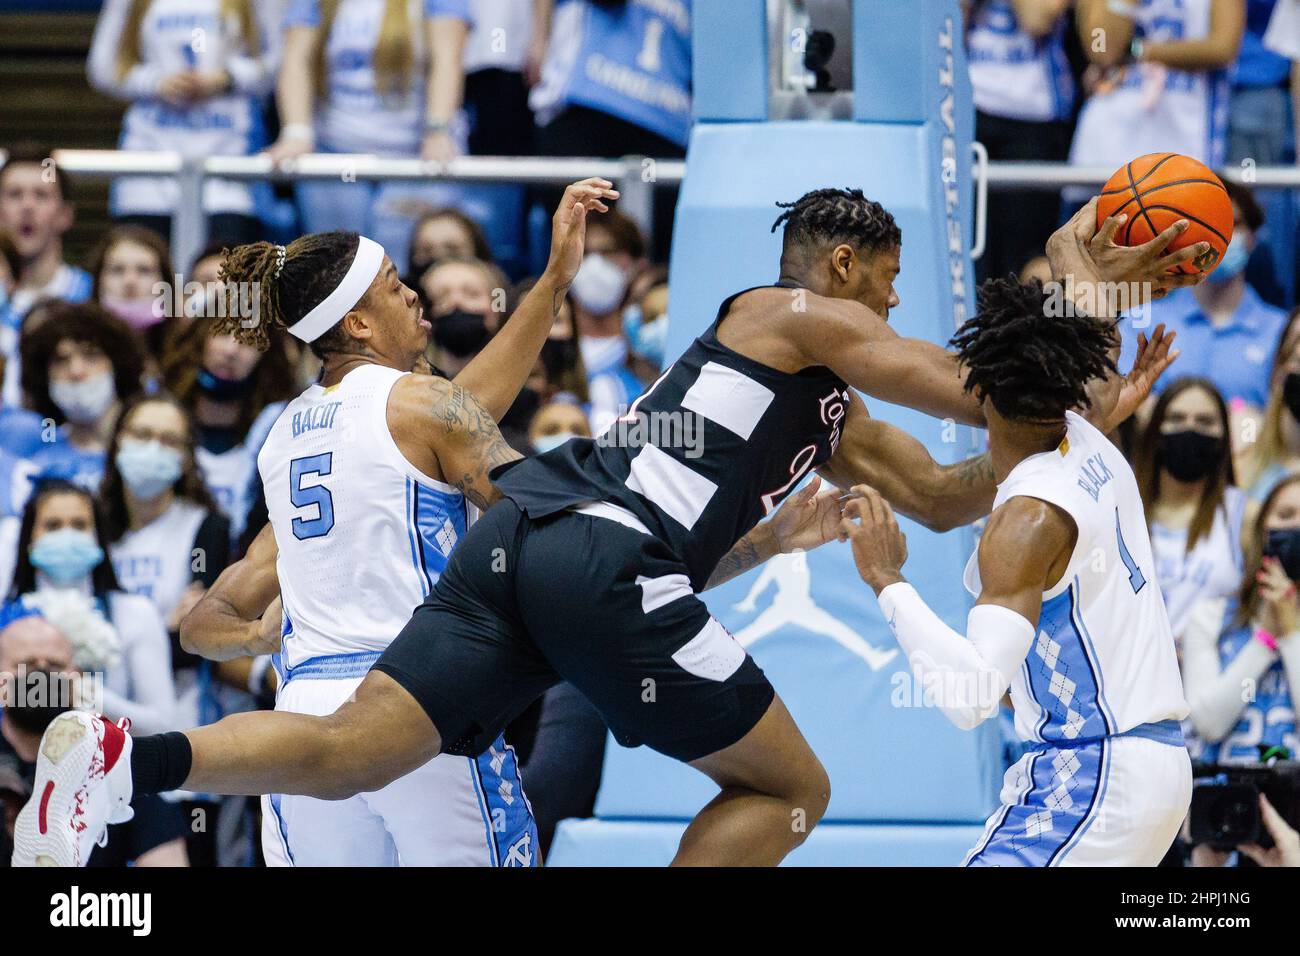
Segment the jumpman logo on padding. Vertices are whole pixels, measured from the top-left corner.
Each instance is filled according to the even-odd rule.
[[[883,650],[874,646],[853,630],[814,602],[811,593],[811,577],[805,553],[777,555],[767,562],[745,598],[732,607],[738,612],[751,613],[757,608],[757,600],[767,589],[769,584],[775,584],[776,592],[771,604],[751,622],[733,635],[740,645],[747,648],[781,628],[790,625],[830,638],[861,659],[873,670],[879,670],[898,653],[897,649]]]

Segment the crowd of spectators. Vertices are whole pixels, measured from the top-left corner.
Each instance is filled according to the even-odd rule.
[[[318,372],[311,352],[281,333],[262,353],[211,331],[223,248],[259,238],[283,238],[286,201],[290,232],[356,229],[382,242],[433,323],[429,364],[454,376],[508,320],[539,257],[530,223],[552,197],[516,186],[301,181],[288,198],[265,183],[208,182],[203,198],[211,239],[193,262],[173,262],[166,238],[179,197],[171,180],[124,176],[112,185],[110,227],[81,267],[65,260],[63,238],[73,224],[72,184],[41,146],[9,148],[0,179],[0,673],[98,674],[103,712],[145,733],[191,727],[273,702],[275,674],[263,658],[213,664],[182,650],[179,621],[267,521],[255,457],[275,416]],[[92,85],[127,102],[121,148],[170,149],[191,157],[269,152],[278,162],[316,151],[448,159],[463,153],[682,157],[690,124],[689,3],[557,0],[105,0],[87,65]],[[1211,282],[1172,295],[1127,318],[1136,329],[1163,323],[1178,332],[1182,356],[1141,412],[1115,437],[1134,463],[1150,522],[1158,576],[1178,640],[1192,714],[1186,729],[1196,758],[1243,764],[1298,747],[1291,690],[1300,676],[1300,312],[1294,309],[1297,205],[1292,194],[1231,185],[1235,231]],[[1300,74],[1300,0],[967,0],[965,39],[977,111],[977,134],[994,158],[1115,166],[1142,152],[1176,150],[1214,164],[1295,162],[1295,96]],[[603,431],[656,377],[665,358],[672,193],[661,188],[654,236],[616,210],[587,224],[587,254],[526,387],[500,424],[507,440],[525,455]],[[257,859],[253,801],[182,792],[136,802],[133,822],[114,829],[94,861],[106,865],[247,864]],[[520,721],[518,745],[545,840],[556,819],[591,812],[605,736],[597,714],[563,685]],[[994,192],[982,275],[1043,275],[1042,244],[1076,200],[1049,191]],[[0,790],[11,821],[51,709],[32,705],[0,711]],[[653,96],[575,67],[581,49],[599,49],[612,76],[652,60],[663,86]],[[1198,863],[1226,859],[1187,852]]]

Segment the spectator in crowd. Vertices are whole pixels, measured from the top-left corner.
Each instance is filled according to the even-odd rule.
[[[0,401],[0,433],[5,439],[4,446],[0,451],[0,496],[6,486],[4,476],[8,473],[2,464],[7,457],[27,458],[39,451],[47,432],[44,420],[31,410]],[[15,344],[21,331],[21,322],[10,326],[9,321],[9,301],[21,264],[16,247],[8,233],[0,229],[0,341],[7,341],[10,336]],[[0,382],[5,381],[10,354],[7,348],[0,348]],[[12,365],[18,366],[16,345],[13,352]],[[0,515],[6,512],[0,497]]]
[[[630,284],[644,263],[645,245],[641,232],[629,218],[615,211],[588,225],[584,261],[570,288],[579,337],[579,345],[590,391],[592,434],[599,434],[639,396],[644,386],[631,368],[628,343],[623,331],[622,310],[627,302]]]
[[[431,309],[431,326],[432,363],[449,377],[454,377],[473,359],[499,327],[506,311],[505,292],[508,282],[500,270],[482,259],[441,260],[427,271],[419,283]]]
[[[14,824],[23,799],[32,792],[41,735],[56,715],[75,706],[95,704],[85,699],[86,646],[94,641],[87,637],[104,624],[73,605],[51,609],[49,614],[11,604],[0,617],[0,674],[15,675],[7,690],[0,691],[5,707],[0,712],[0,809],[4,810],[0,828],[0,866],[9,866]],[[130,822],[110,828],[107,843],[93,850],[89,866],[187,866],[183,840],[184,822],[178,813],[154,796],[132,800],[134,816]],[[21,707],[15,686],[25,685]]]
[[[590,407],[586,373],[579,348],[576,321],[570,299],[567,295],[562,301],[539,359],[525,386],[540,395],[539,404],[544,404],[557,399],[576,404],[587,414]],[[531,277],[516,285],[512,301],[518,304],[537,281]]]
[[[277,71],[280,31],[277,3],[248,0],[106,0],[97,22],[87,66],[90,82],[99,91],[130,103],[123,120],[119,148],[133,150],[174,150],[187,159],[249,154],[262,147],[262,99],[272,89]],[[111,213],[168,236],[180,188],[173,178],[125,177],[113,182],[110,201]],[[209,215],[209,234],[235,242],[250,242],[261,236],[253,190],[249,184],[210,178],[204,182],[203,208]]]
[[[1229,192],[1233,199],[1234,230],[1227,249],[1215,270],[1199,285],[1176,290],[1163,299],[1151,302],[1130,317],[1136,329],[1162,324],[1178,334],[1179,374],[1203,376],[1213,382],[1236,415],[1257,414],[1267,404],[1269,383],[1267,365],[1276,348],[1286,320],[1285,312],[1264,302],[1245,279],[1245,266],[1257,242],[1252,222],[1258,223],[1259,208],[1248,190],[1230,182]],[[1129,367],[1136,349],[1135,335],[1123,337],[1121,367]],[[1167,384],[1158,380],[1152,392],[1157,395]]]
[[[1251,500],[1247,512],[1247,524],[1251,522],[1261,502],[1281,479],[1300,470],[1300,309],[1292,315],[1280,339],[1271,364],[1269,398],[1261,421],[1246,418],[1238,425],[1254,441],[1245,441],[1238,457],[1245,487]]]
[[[468,152],[477,156],[529,156],[535,152],[535,124],[528,103],[529,87],[525,73],[532,37],[535,0],[468,0],[473,25],[466,41],[463,62],[465,77],[464,103],[468,129]],[[476,198],[475,211],[490,210],[489,218],[481,220],[499,254],[494,258],[475,252],[478,257],[497,262],[513,275],[522,267],[524,223],[525,187],[505,184],[467,186],[466,193]]]
[[[255,667],[250,661],[213,664],[183,650],[179,640],[180,622],[229,562],[231,541],[229,520],[219,511],[204,483],[195,457],[194,426],[190,413],[174,398],[162,394],[138,398],[125,406],[114,434],[100,495],[111,559],[122,588],[151,600],[169,631],[173,674],[177,695],[175,726],[184,729],[211,722],[226,714],[252,709],[258,703],[247,687],[251,677],[257,683],[269,673],[269,658]],[[253,827],[247,816],[252,803],[244,798],[225,799],[185,793],[180,805],[188,819],[198,810],[211,818],[209,827],[187,833],[187,851],[194,866],[222,862],[243,866],[249,858]]]
[[[976,110],[976,138],[986,146],[991,160],[1064,162],[1069,152],[1075,90],[1064,42],[1071,0],[967,0],[966,51]],[[988,205],[988,243],[977,265],[979,277],[1004,276],[1041,248],[1058,223],[1060,201],[1058,194],[1037,189],[993,192]]]
[[[92,280],[88,273],[63,261],[63,236],[72,226],[74,214],[69,177],[52,161],[49,150],[30,144],[20,144],[10,149],[0,171],[0,229],[7,233],[15,246],[17,264],[0,335],[0,352],[6,361],[1,397],[4,405],[21,406],[19,342],[23,321],[31,306],[41,299],[54,298],[72,302],[85,301],[91,294]]]
[[[98,504],[87,490],[60,479],[40,480],[26,506],[19,535],[15,572],[7,597],[53,615],[49,608],[71,593],[75,598],[89,598],[95,603],[86,605],[111,626],[99,640],[110,647],[116,662],[105,666],[104,713],[115,720],[126,716],[141,733],[155,733],[173,729],[175,701],[168,644],[163,622],[153,604],[146,598],[121,590],[107,555],[108,544]]]
[[[196,424],[196,457],[208,489],[223,514],[230,520],[232,538],[241,537],[259,484],[255,459],[270,427],[298,388],[293,373],[295,357],[289,352],[282,335],[273,335],[265,353],[236,341],[232,335],[210,335],[213,319],[210,315],[196,319],[165,356],[161,366],[165,386],[192,415]]]
[[[666,0],[652,5],[621,0],[535,0],[535,19],[528,65],[530,76],[538,77],[528,100],[537,120],[537,151],[544,156],[592,156],[614,158],[631,155],[665,158],[683,158],[691,126],[691,3],[687,0]],[[666,262],[677,190],[661,188],[655,190],[655,259]]]
[[[1180,637],[1193,604],[1200,600],[1230,598],[1239,586],[1243,569],[1241,547],[1245,494],[1236,486],[1229,437],[1229,416],[1225,401],[1210,381],[1200,378],[1179,378],[1161,394],[1136,449],[1135,471],[1150,528],[1157,577],[1176,639]]]
[[[665,350],[668,327],[667,313],[669,293],[666,267],[653,266],[643,270],[631,284],[627,304],[622,313],[623,332],[628,343],[631,367],[639,380],[648,383],[658,377],[665,364]]]
[[[1293,754],[1297,749],[1291,687],[1300,681],[1300,610],[1294,582],[1300,579],[1300,476],[1290,476],[1278,484],[1267,498],[1247,537],[1245,571],[1236,601],[1220,598],[1199,602],[1188,615],[1183,637],[1182,668],[1191,721],[1204,748],[1192,756],[1205,762],[1258,764],[1261,746],[1285,745]],[[1253,687],[1254,694],[1242,694],[1243,685]]]
[[[50,307],[50,317],[23,335],[21,350],[23,367],[22,386],[32,410],[58,426],[58,441],[46,444],[31,458],[43,472],[67,478],[90,490],[97,487],[102,476],[106,448],[121,403],[141,392],[144,357],[131,330],[96,304],[87,302],[74,305],[58,303]]]
[[[1272,846],[1267,849],[1256,844],[1244,845],[1237,848],[1257,865],[1263,867],[1300,867],[1300,833],[1282,817],[1262,793],[1259,799],[1261,820],[1265,830],[1271,838]]]
[[[151,599],[172,636],[173,660],[181,656],[178,639],[180,622],[229,562],[230,522],[218,509],[204,482],[195,457],[194,428],[190,413],[173,397],[162,395],[137,397],[125,406],[113,434],[100,495],[105,512],[106,535],[116,575],[124,590]]]
[[[459,210],[449,207],[442,207],[427,211],[417,221],[411,233],[409,245],[409,274],[404,280],[405,284],[421,293],[420,280],[432,266],[443,260],[456,260],[475,259],[489,263],[494,262],[491,248],[481,227],[472,219]]]
[[[127,224],[110,229],[101,240],[90,259],[94,299],[109,312],[132,328],[139,336],[148,361],[154,365],[166,349],[170,336],[175,333],[175,321],[170,314],[173,308],[173,297],[155,291],[165,283],[169,289],[175,278],[168,245],[159,235],[146,227]],[[151,379],[158,378],[155,366],[145,373]]]
[[[1246,22],[1233,80],[1229,117],[1228,163],[1235,165],[1248,158],[1258,165],[1275,165],[1281,162],[1285,153],[1287,125],[1290,112],[1287,88],[1291,65],[1287,56],[1266,48],[1263,39],[1276,5],[1276,0],[1246,0]]]
[[[542,454],[555,448],[574,437],[592,438],[586,415],[578,405],[566,400],[554,400],[538,409],[531,422],[528,431],[529,444],[533,453]]]
[[[420,7],[402,0],[293,0],[285,21],[284,60],[277,87],[282,130],[270,153],[279,162],[313,151],[369,154],[446,162],[464,150],[464,129],[459,113],[463,92],[462,54],[469,25],[468,0],[425,0]],[[355,229],[383,244],[401,275],[407,271],[405,244],[411,228],[410,206],[420,203],[446,205],[459,195],[455,187],[437,184],[312,181],[298,184],[300,211],[306,232]]]
[[[1071,163],[1116,168],[1136,156],[1154,152],[1178,152],[1195,158],[1214,168],[1222,165],[1226,152],[1229,72],[1238,55],[1246,20],[1243,0],[1205,0],[1177,5],[1158,0],[1077,0],[1077,20],[1083,47],[1092,64],[1084,80],[1089,93],[1079,117],[1070,153]]]

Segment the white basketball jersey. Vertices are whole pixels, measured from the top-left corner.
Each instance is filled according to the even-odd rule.
[[[273,427],[257,459],[279,553],[277,570],[285,615],[282,664],[290,670],[311,658],[382,651],[394,639],[441,574],[450,552],[473,518],[472,508],[456,488],[424,475],[404,458],[388,430],[386,411],[391,387],[406,373],[374,364],[351,370],[339,384],[326,388],[315,384],[288,405]]]
[[[1081,416],[1067,411],[1067,436],[1056,449],[1029,457],[1016,466],[998,488],[994,508],[1017,496],[1037,498],[1057,506],[1071,515],[1078,529],[1078,540],[1061,580],[1043,596],[1036,640],[1010,687],[1018,735],[1024,740],[1057,742],[1116,735],[1142,724],[1187,716],[1173,637],[1159,587],[1142,503],[1132,470],[1118,449]],[[974,594],[980,591],[977,552],[966,566],[966,585]]]

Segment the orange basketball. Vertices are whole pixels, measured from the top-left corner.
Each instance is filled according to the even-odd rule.
[[[1153,153],[1136,158],[1114,173],[1101,192],[1098,205],[1098,229],[1109,216],[1125,213],[1129,217],[1116,234],[1115,240],[1119,245],[1134,246],[1148,242],[1179,219],[1187,219],[1190,227],[1165,250],[1171,252],[1202,241],[1210,242],[1212,250],[1177,268],[1183,275],[1208,274],[1217,266],[1232,236],[1234,221],[1232,203],[1221,181],[1213,171],[1195,159],[1175,153]]]

